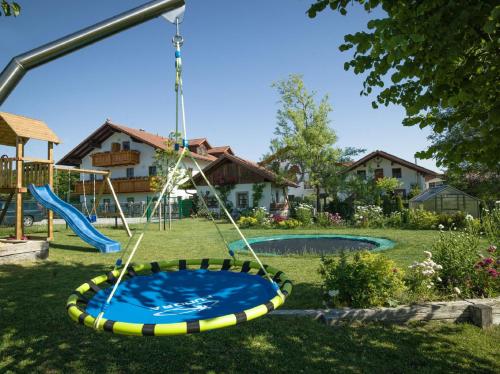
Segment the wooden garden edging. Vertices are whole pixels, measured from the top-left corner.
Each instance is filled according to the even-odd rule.
[[[457,301],[445,302],[432,302],[424,304],[402,306],[393,308],[354,309],[350,308],[317,310],[312,309],[302,310],[283,309],[275,311],[271,314],[281,316],[300,316],[313,318],[328,325],[333,325],[341,323],[364,322],[381,322],[393,324],[402,324],[413,321],[426,321],[437,320],[447,322],[471,322],[479,327],[486,328],[496,324],[500,324],[500,297],[488,299],[469,299]]]

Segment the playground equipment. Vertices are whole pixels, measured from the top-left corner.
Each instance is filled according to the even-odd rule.
[[[194,157],[189,153],[187,137],[183,90],[181,48],[183,40],[178,29],[183,12],[184,0],[164,0],[150,3],[13,59],[10,65],[0,75],[0,105],[23,76],[25,71],[166,12],[175,11],[164,18],[176,24],[176,33],[173,39],[175,50],[176,133],[175,149],[178,153],[178,159],[156,199],[149,202],[147,210],[154,204],[151,215],[155,214],[164,196],[174,185],[174,177],[185,157],[190,158],[216,198],[223,211],[248,248],[255,261],[238,261],[233,251],[229,251],[231,259],[203,259],[166,261],[132,266],[131,261],[140,246],[149,225],[149,221],[131,238],[121,256],[116,262],[114,270],[105,275],[94,278],[81,286],[68,298],[67,311],[72,319],[87,326],[119,334],[134,335],[169,335],[199,332],[233,325],[259,317],[281,306],[291,291],[292,285],[283,272],[263,264],[236,224],[220,198]],[[182,139],[180,139],[179,119],[182,123]],[[111,284],[112,288],[100,289],[104,284]],[[129,254],[124,264],[125,254]]]
[[[112,197],[116,206],[118,215],[129,237],[133,237],[125,217],[112,183],[111,179],[112,171],[104,170],[80,169],[57,165],[53,167],[58,173],[63,172],[81,174],[89,174],[94,176],[93,181],[93,195],[92,208],[90,211],[87,206],[85,189],[82,190],[84,199],[83,203],[82,210],[86,215],[86,219],[92,223],[93,219],[89,217],[92,212],[97,216],[97,208],[104,193],[109,193]],[[96,197],[95,182],[97,174],[103,177],[104,183],[101,183]],[[68,178],[69,182],[72,178]]]
[[[37,250],[36,242],[40,248],[46,248],[45,241],[53,239],[53,212],[55,211],[64,218],[77,234],[90,244],[103,251],[115,251],[120,249],[119,243],[115,242],[110,244],[110,239],[106,238],[88,223],[80,220],[81,213],[73,207],[63,202],[52,192],[54,175],[54,170],[66,170],[68,169],[53,166],[53,145],[60,143],[59,139],[46,124],[41,121],[0,111],[0,145],[16,146],[16,158],[10,158],[4,155],[0,159],[0,192],[8,195],[7,199],[0,214],[0,223],[2,222],[10,205],[14,199],[16,208],[15,233],[13,240],[25,242],[25,246],[19,244],[15,246],[16,250],[22,251],[27,247]],[[38,239],[33,243],[26,244],[29,240],[24,234],[23,207],[23,195],[29,190],[34,198],[48,209],[47,220],[47,238],[30,237],[29,239]],[[47,141],[47,159],[37,159],[25,156],[25,145],[31,139]],[[72,169],[79,173],[96,174],[103,175],[109,190],[118,206],[120,216],[129,236],[132,235],[119,204],[110,179],[110,172],[106,171]],[[9,241],[3,239],[4,244]],[[11,250],[9,256],[14,255]],[[98,204],[98,199],[93,203]],[[99,191],[101,196],[103,191]]]
[[[16,157],[12,158],[5,156],[0,157],[0,192],[8,194],[8,198],[0,215],[0,223],[1,223],[13,198],[16,206],[15,235],[15,240],[22,240],[24,236],[23,219],[23,194],[28,191],[28,185],[33,184],[37,186],[47,184],[52,188],[53,182],[53,145],[61,143],[56,135],[44,122],[26,117],[3,112],[0,112],[0,144],[16,147]],[[25,145],[31,139],[47,141],[47,159],[37,159],[25,156]],[[49,240],[53,239],[53,213],[48,211],[48,232],[47,236]]]
[[[2,222],[11,203],[15,203],[15,232],[13,238],[0,239],[0,262],[9,262],[21,260],[44,258],[48,256],[48,240],[53,240],[53,213],[49,210],[47,218],[47,237],[24,236],[23,195],[27,192],[29,184],[38,185],[47,184],[52,186],[53,180],[53,146],[60,143],[58,137],[44,122],[26,117],[3,112],[0,112],[0,144],[16,148],[16,157],[0,156],[0,193],[6,194],[7,198],[0,214],[0,225]],[[47,142],[47,159],[32,158],[25,155],[26,145],[31,138]]]

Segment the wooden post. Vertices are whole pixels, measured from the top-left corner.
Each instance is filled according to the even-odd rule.
[[[103,180],[100,187],[99,188],[98,194],[95,202],[96,210],[99,205],[101,198],[102,200],[102,195],[104,194],[105,188],[105,183],[104,179]],[[109,178],[111,177],[111,172],[109,172],[109,174],[103,178]]]
[[[159,226],[159,231],[162,231],[162,203],[160,202],[158,209]]]
[[[16,240],[21,240],[23,236],[23,197],[22,193],[23,181],[23,163],[22,158],[24,155],[24,147],[23,138],[19,137],[16,137],[16,209],[15,232]]]
[[[53,226],[53,211],[49,209],[48,212],[48,228],[47,226],[48,235],[47,240],[49,240],[50,241],[54,239]],[[53,190],[54,178],[54,169],[52,164],[48,164],[48,183],[50,187],[51,190]],[[53,144],[52,142],[48,142],[47,153],[47,159],[50,163],[51,162],[53,161]]]
[[[118,209],[120,217],[129,237],[132,237],[132,234],[127,223],[116,194],[115,193],[113,186],[109,177],[105,175],[105,179],[107,183],[112,195],[115,202],[115,204]]]

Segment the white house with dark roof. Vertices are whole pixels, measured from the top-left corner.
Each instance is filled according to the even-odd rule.
[[[433,187],[442,183],[442,174],[436,172],[383,151],[377,150],[372,152],[351,164],[344,172],[363,179],[379,178],[388,177],[397,178],[401,183],[400,189],[396,191],[406,197],[414,185],[419,187],[421,191],[428,189],[431,182]]]
[[[155,196],[152,180],[157,175],[154,156],[157,149],[166,149],[168,139],[164,137],[150,133],[141,129],[135,129],[113,123],[108,119],[104,124],[88,136],[58,162],[59,165],[66,165],[84,169],[110,170],[112,174],[111,178],[120,202],[131,203],[145,202]],[[189,150],[202,169],[218,158],[225,151],[232,153],[230,146],[212,147],[206,138],[189,140]],[[81,174],[81,182],[77,183],[75,193],[83,194],[83,180],[88,195],[93,193],[93,186],[92,175],[85,175]],[[185,158],[181,168],[181,172],[191,168],[196,175],[196,168],[191,159]],[[174,195],[187,198],[190,194],[183,190],[177,190]],[[96,190],[103,183],[98,175],[96,179]],[[102,202],[112,201],[110,195],[104,194]]]
[[[222,186],[226,185],[231,186],[227,199],[230,203],[231,207],[240,210],[244,210],[255,206],[260,207],[264,207],[271,212],[278,212],[286,214],[288,207],[287,188],[292,187],[297,187],[297,183],[284,179],[280,179],[275,173],[256,163],[243,159],[228,152],[224,152],[219,158],[208,165],[203,171],[212,185]],[[197,174],[193,179],[197,185],[198,196],[205,198],[210,209],[218,210],[218,205],[209,187],[200,174]],[[259,183],[262,187],[262,194],[259,201],[254,201],[254,193],[253,186]]]

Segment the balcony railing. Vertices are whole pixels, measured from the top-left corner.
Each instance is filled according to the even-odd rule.
[[[123,193],[146,192],[155,192],[153,187],[154,183],[154,177],[138,177],[140,178],[126,179],[111,179],[112,184],[114,189],[116,193]],[[93,181],[85,181],[85,190],[86,194],[93,193]],[[76,183],[76,187],[74,192],[77,194],[83,194],[83,182],[80,181]],[[99,191],[102,185],[106,181],[96,180],[96,191]],[[104,193],[111,193],[107,184],[106,184],[104,189]]]
[[[49,179],[49,168],[53,166],[47,163],[35,162],[24,162],[23,164],[22,187],[26,187],[30,184],[41,185],[48,183]],[[9,189],[17,187],[17,181],[16,158],[0,158],[0,189]]]
[[[92,155],[92,165],[98,167],[123,166],[134,165],[139,164],[140,160],[140,152],[135,150],[128,150],[126,151],[108,152],[104,152],[96,153]]]

